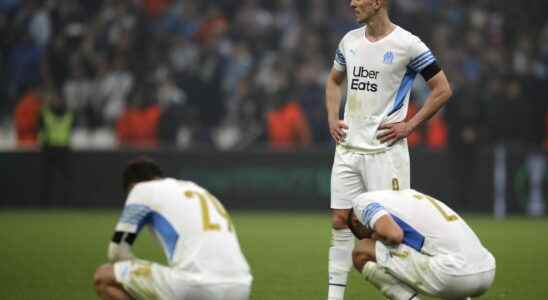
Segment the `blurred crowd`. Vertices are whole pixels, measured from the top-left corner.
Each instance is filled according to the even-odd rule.
[[[330,143],[323,101],[324,81],[331,67],[337,44],[347,31],[357,27],[347,1],[303,0],[228,0],[206,1],[176,0],[0,0],[0,125],[14,132],[19,146],[31,146],[37,142],[42,108],[53,104],[64,107],[53,111],[70,112],[74,117],[72,143],[84,148],[123,146],[146,147],[173,145],[183,148],[204,145],[223,150],[237,150],[265,144],[278,149],[297,148]],[[411,146],[436,150],[448,149],[460,155],[468,155],[484,144],[519,143],[548,149],[547,81],[548,77],[548,22],[546,1],[430,0],[392,0],[392,18],[394,22],[420,36],[432,49],[447,74],[455,93],[445,110],[409,138]],[[412,95],[411,114],[419,108],[429,92],[422,81],[417,80]]]

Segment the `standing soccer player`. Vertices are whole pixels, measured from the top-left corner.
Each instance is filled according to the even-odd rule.
[[[389,0],[352,0],[350,5],[358,22],[364,26],[346,34],[340,43],[336,52],[334,64],[326,83],[326,105],[330,132],[337,145],[331,179],[332,241],[329,253],[329,290],[328,299],[333,300],[343,299],[348,275],[352,265],[351,255],[354,242],[353,236],[346,224],[349,210],[352,206],[352,199],[363,192],[390,189],[396,190],[410,188],[410,169],[409,156],[406,138],[414,129],[434,115],[448,100],[452,92],[446,77],[429,48],[417,37],[391,22],[388,15]],[[415,78],[420,72],[432,92],[421,109],[413,118],[405,122],[410,91]],[[344,121],[339,119],[339,111],[342,93],[342,83],[347,79],[347,98]]]
[[[241,251],[230,217],[220,202],[206,190],[194,183],[162,177],[162,172],[156,164],[147,160],[138,160],[129,164],[124,173],[124,190],[129,193],[126,203],[108,250],[108,257],[111,263],[98,268],[94,277],[96,292],[104,300],[141,299],[218,300],[249,300],[252,278],[248,264]],[[158,239],[168,260],[168,266],[136,259],[129,250],[143,226],[148,226]]]

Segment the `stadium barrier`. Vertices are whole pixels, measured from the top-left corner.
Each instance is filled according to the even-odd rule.
[[[267,151],[224,152],[184,152],[166,149],[145,151],[74,151],[69,158],[71,178],[69,182],[61,182],[61,178],[52,186],[54,197],[47,204],[42,196],[43,164],[40,152],[32,151],[0,152],[1,180],[4,193],[0,205],[4,207],[121,207],[124,201],[121,185],[121,173],[127,161],[143,155],[153,158],[160,164],[168,176],[193,181],[205,187],[213,193],[230,209],[269,210],[327,210],[329,206],[330,171],[333,157],[332,151],[273,152]],[[413,188],[433,195],[457,208],[478,212],[491,212],[493,208],[493,151],[482,151],[473,175],[473,186],[465,187],[473,191],[473,199],[468,199],[466,207],[461,206],[461,201],[451,197],[454,188],[450,170],[449,156],[447,152],[433,152],[423,149],[415,149],[411,152],[412,166],[412,184]],[[509,167],[519,178],[519,184],[514,184],[514,179],[509,180],[507,209],[511,212],[524,212],[523,197],[527,183],[523,176],[522,166],[523,156],[517,154],[510,157]],[[516,198],[514,188],[518,185],[522,190]],[[68,197],[63,197],[63,189],[68,190]]]

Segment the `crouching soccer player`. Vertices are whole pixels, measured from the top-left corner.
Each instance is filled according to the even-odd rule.
[[[123,174],[124,188],[129,194],[108,250],[108,257],[111,263],[98,268],[94,277],[95,290],[102,299],[160,299],[203,300],[249,300],[252,278],[248,264],[241,251],[230,217],[220,202],[206,190],[194,183],[162,177],[162,172],[156,164],[150,161],[142,159],[130,163]],[[143,226],[148,226],[160,242],[168,261],[168,266],[137,259],[132,254],[130,250],[132,245]]]
[[[419,299],[419,293],[445,299],[467,299],[479,296],[486,292],[493,283],[495,275],[495,260],[491,253],[483,247],[478,237],[460,216],[440,201],[410,189],[400,191],[381,191],[364,193],[353,200],[353,208],[349,217],[349,226],[359,240],[353,252],[353,262],[357,270],[389,299]]]

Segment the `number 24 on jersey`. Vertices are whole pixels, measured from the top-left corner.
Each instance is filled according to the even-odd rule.
[[[227,226],[229,231],[233,231],[233,227],[231,219],[228,213],[220,202],[214,196],[207,192],[187,191],[184,194],[185,198],[190,200],[195,199],[199,201],[201,209],[202,215],[202,222],[204,231],[221,231],[221,224],[213,223],[210,216],[210,210],[209,203],[211,203],[221,217],[223,217],[227,222]]]

